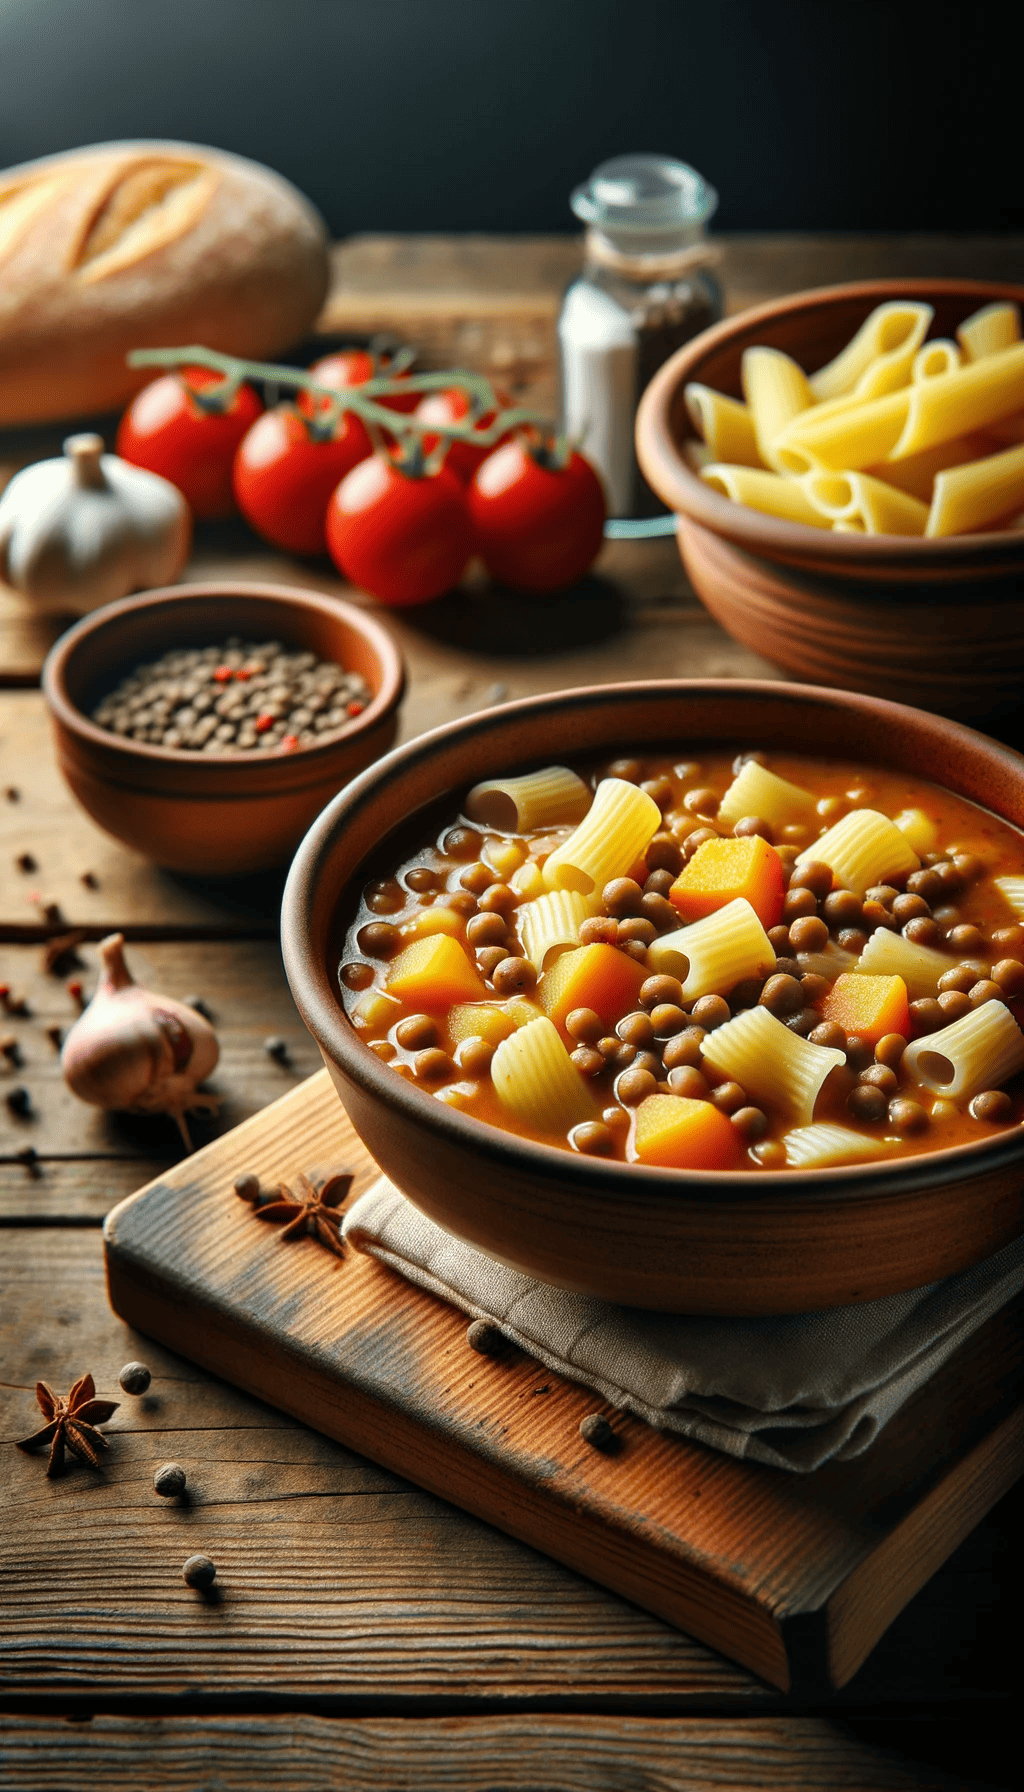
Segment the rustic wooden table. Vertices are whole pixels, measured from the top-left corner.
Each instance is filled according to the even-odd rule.
[[[99,1225],[108,1209],[179,1155],[171,1125],[104,1118],[66,1093],[47,1031],[74,1016],[66,978],[42,967],[46,941],[70,926],[84,928],[82,979],[95,981],[94,940],[121,927],[137,978],[171,995],[201,994],[216,1017],[223,1053],[213,1084],[224,1104],[202,1140],[255,1112],[317,1067],[317,1056],[290,1002],[277,953],[277,879],[220,889],[163,874],[100,834],[70,800],[50,757],[37,674],[59,624],[28,619],[16,597],[0,595],[0,980],[26,996],[30,1013],[12,1020],[24,1063],[0,1069],[0,1081],[29,1089],[32,1111],[20,1119],[3,1106],[0,1139],[0,1414],[5,1445],[34,1428],[36,1379],[64,1390],[86,1369],[112,1394],[121,1364],[139,1356],[154,1370],[151,1394],[121,1403],[102,1476],[80,1466],[51,1483],[39,1459],[2,1449],[0,1783],[9,1788],[241,1788],[257,1776],[284,1788],[588,1788],[1005,1786],[1018,1677],[997,1622],[1020,1594],[1020,1491],[1007,1497],[906,1609],[847,1689],[817,1707],[798,1706],[691,1639],[157,1348],[113,1318],[105,1298]],[[474,588],[392,622],[411,674],[402,737],[509,696],[649,673],[777,676],[718,630],[686,587],[672,542],[607,546],[586,597],[497,610]],[[557,302],[579,256],[574,240],[376,239],[343,245],[323,328],[344,335],[389,328],[420,343],[432,364],[479,364],[531,399],[552,402]],[[723,274],[733,310],[784,290],[864,275],[936,272],[1024,278],[1024,239],[771,238],[727,240]],[[327,565],[300,565],[267,549],[239,525],[200,529],[188,579],[228,574],[340,590]],[[199,1490],[188,1507],[169,1509],[150,1491],[153,1459],[182,1459]],[[182,1560],[200,1546],[219,1560],[218,1598],[204,1602],[181,1583]],[[0,475],[49,448],[41,433],[0,440]],[[288,1040],[286,1063],[263,1052],[269,1034]]]

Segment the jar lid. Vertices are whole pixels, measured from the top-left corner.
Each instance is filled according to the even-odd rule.
[[[630,154],[605,161],[571,194],[571,208],[577,217],[612,238],[660,239],[698,230],[717,210],[718,194],[692,166],[673,158],[654,154]]]

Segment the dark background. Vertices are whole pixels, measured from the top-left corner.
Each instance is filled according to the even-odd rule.
[[[225,147],[277,167],[313,198],[338,236],[355,231],[562,231],[573,228],[567,193],[600,159],[632,149],[659,150],[690,160],[721,192],[716,227],[727,230],[984,231],[1023,227],[1024,6],[960,0],[481,0],[0,0],[0,166],[105,138],[163,135]]]

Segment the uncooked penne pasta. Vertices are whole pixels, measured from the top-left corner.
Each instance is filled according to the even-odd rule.
[[[904,428],[887,457],[896,461],[922,449],[978,429],[1024,407],[1024,342],[969,364],[955,372],[918,382],[909,389],[908,409]]]
[[[727,789],[718,808],[718,822],[732,829],[743,818],[758,816],[774,828],[803,820],[814,807],[815,799],[813,795],[774,773],[754,759],[745,762]]]
[[[710,460],[753,467],[764,465],[758,450],[751,413],[745,404],[698,382],[690,382],[684,389],[684,399],[689,416],[702,441],[710,451]]]
[[[993,303],[972,314],[956,331],[966,361],[976,361],[1011,346],[1021,338],[1021,316],[1019,308],[1012,302],[1005,301]]]
[[[488,780],[474,786],[467,796],[465,810],[467,817],[478,824],[514,833],[526,833],[580,821],[590,808],[593,793],[578,774],[563,766],[551,766],[522,776]]]
[[[787,470],[778,466],[774,457],[774,442],[794,418],[814,404],[813,394],[803,370],[788,356],[778,350],[766,347],[752,347],[743,352],[741,368],[743,391],[749,407],[761,461],[778,471]]]
[[[860,1133],[838,1124],[823,1122],[790,1130],[782,1139],[788,1164],[796,1168],[818,1167],[877,1156],[886,1150],[885,1139]]]
[[[829,526],[827,521],[810,501],[796,480],[758,469],[713,463],[700,470],[700,478],[714,490],[747,507],[785,520],[802,522],[820,528]]]
[[[844,1052],[816,1045],[790,1030],[763,1005],[744,1011],[706,1036],[702,1049],[705,1060],[717,1071],[741,1084],[751,1101],[771,1112],[779,1112],[801,1125],[811,1125],[815,1104],[827,1077],[846,1061]]]
[[[642,854],[661,824],[661,810],[647,793],[624,779],[608,778],[599,783],[589,811],[574,833],[549,855],[542,870],[547,888],[576,890],[589,895],[610,880],[627,873]]]
[[[796,416],[776,441],[774,451],[776,465],[782,473],[798,476],[821,468],[838,471],[858,470],[885,460],[898,441],[905,426],[909,409],[911,387],[907,387],[879,399],[827,412],[824,406]]]
[[[853,391],[874,363],[910,353],[910,359],[923,340],[933,315],[932,306],[914,301],[889,301],[876,307],[840,354],[810,377],[809,385],[816,402],[835,399]]]
[[[554,1024],[544,1015],[517,1030],[498,1044],[491,1062],[491,1076],[495,1092],[504,1107],[521,1123],[544,1132],[562,1133],[582,1121],[595,1116],[596,1109],[584,1082],[572,1063]]]
[[[648,948],[648,963],[652,972],[680,978],[685,998],[694,999],[706,994],[725,994],[745,979],[768,976],[776,964],[776,954],[756,912],[746,898],[735,898],[718,910],[689,925],[655,939]]]
[[[1024,921],[1024,876],[1011,875],[994,878],[993,882],[1014,913],[1020,920]]]
[[[1024,442],[1024,410],[1014,412],[1004,418],[998,419],[986,426],[983,439],[987,439],[987,447],[981,448],[980,453],[991,452],[993,448],[1001,446],[1014,446]]]
[[[919,869],[920,862],[903,833],[889,818],[876,811],[864,808],[851,811],[796,858],[797,867],[813,862],[822,862],[830,867],[839,883],[863,897],[868,888],[882,883],[889,877]]]
[[[576,891],[556,890],[544,894],[520,907],[516,916],[525,955],[534,965],[539,975],[551,964],[559,951],[578,945],[580,928],[584,920],[595,913],[597,905],[596,899]]]
[[[898,976],[903,979],[910,1000],[936,996],[939,978],[953,967],[949,955],[911,941],[881,925],[871,933],[859,959],[852,968],[856,971],[874,975]]]
[[[983,528],[1019,510],[1024,504],[1024,446],[1018,446],[956,468],[947,469],[937,474],[925,534],[930,537],[943,537]]]
[[[900,1068],[932,1092],[954,1101],[966,1101],[978,1093],[998,1088],[1024,1067],[1024,1036],[1005,1003],[993,998],[947,1027],[910,1043],[903,1054]]]
[[[832,522],[852,523],[860,526],[864,533],[923,536],[929,521],[929,506],[909,494],[861,472],[814,471],[803,475],[798,482],[815,508]]]
[[[937,338],[924,344],[918,351],[913,360],[911,374],[912,383],[956,371],[963,363],[960,351],[955,343],[947,339]]]
[[[870,476],[908,493],[928,505],[931,501],[936,474],[948,468],[963,465],[992,453],[996,444],[988,434],[976,432],[947,443],[942,443],[896,462],[884,461],[865,469]]]

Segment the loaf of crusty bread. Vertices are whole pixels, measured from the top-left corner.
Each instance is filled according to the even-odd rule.
[[[321,308],[328,286],[327,236],[322,219],[290,182],[254,162],[216,150],[172,141],[100,144],[27,163],[0,174],[0,426],[74,417],[118,407],[156,373],[127,367],[125,357],[133,348],[199,344],[259,359],[279,353],[302,336]]]

